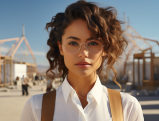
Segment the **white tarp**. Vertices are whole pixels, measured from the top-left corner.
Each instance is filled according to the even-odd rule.
[[[24,64],[14,64],[14,81],[18,75],[19,79],[20,77],[21,79],[24,74],[24,77],[26,77],[27,71],[27,66]]]

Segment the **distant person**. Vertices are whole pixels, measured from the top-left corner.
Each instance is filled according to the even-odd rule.
[[[28,79],[24,77],[24,74],[22,78],[21,77],[22,85],[22,93],[23,97],[26,93],[27,96],[29,94],[28,91]]]
[[[18,80],[19,82],[19,77],[17,76],[14,82],[14,85],[17,85]]]
[[[38,82],[39,78],[36,74],[35,79],[36,82],[37,80]]]
[[[105,8],[99,7],[94,3],[81,0],[67,6],[65,12],[57,13],[50,22],[46,24],[46,29],[50,31],[49,36],[47,43],[50,49],[47,53],[47,58],[50,65],[47,74],[51,72],[52,76],[55,76],[55,70],[58,70],[57,73],[64,78],[62,85],[55,90],[44,94],[40,94],[32,96],[26,103],[21,117],[21,121],[144,121],[142,109],[140,104],[136,98],[124,92],[120,92],[106,87],[101,84],[100,77],[110,74],[111,70],[115,73],[114,74],[113,80],[121,89],[121,85],[116,81],[117,73],[114,67],[115,63],[120,61],[122,53],[123,53],[128,42],[125,39],[123,35],[123,31],[121,28],[120,22],[117,18],[117,12],[114,7],[109,7]]]

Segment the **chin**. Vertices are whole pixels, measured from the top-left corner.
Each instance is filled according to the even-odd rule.
[[[81,77],[85,77],[91,75],[93,73],[89,71],[91,70],[77,70],[79,71],[74,72],[76,71],[73,72],[78,76]]]

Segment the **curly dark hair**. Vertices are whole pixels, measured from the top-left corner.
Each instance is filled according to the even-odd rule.
[[[117,12],[115,8],[113,7],[102,8],[97,6],[96,4],[91,2],[87,2],[83,0],[78,1],[72,4],[67,7],[64,13],[57,13],[56,16],[53,16],[51,22],[47,23],[46,26],[46,30],[48,31],[50,27],[51,29],[49,34],[49,38],[46,45],[50,46],[50,50],[47,53],[47,58],[49,62],[50,66],[46,73],[47,74],[51,72],[54,76],[55,74],[52,70],[56,69],[57,67],[60,76],[62,76],[64,80],[65,77],[68,73],[68,69],[65,65],[63,56],[61,55],[58,47],[57,42],[58,40],[61,44],[62,42],[62,37],[64,34],[65,30],[71,23],[72,22],[78,19],[82,19],[87,21],[87,25],[93,36],[96,37],[101,38],[101,40],[104,45],[104,52],[106,52],[106,56],[102,56],[102,62],[101,66],[97,69],[97,74],[101,77],[108,77],[108,73],[105,72],[109,72],[112,70],[114,73],[113,81],[121,88],[121,85],[116,81],[117,73],[113,66],[115,62],[121,59],[120,55],[122,54],[125,49],[126,45],[127,47],[127,42],[123,36],[123,31],[121,30],[121,26],[122,22],[118,20],[117,21],[116,15],[117,17]],[[107,68],[104,70],[103,66]]]

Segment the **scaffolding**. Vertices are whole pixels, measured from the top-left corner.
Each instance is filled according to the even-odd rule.
[[[156,43],[157,46],[159,46],[159,42],[157,40],[147,39],[149,38],[144,38],[138,33],[129,25],[128,25],[124,34],[124,35],[128,42],[128,47],[126,56],[124,64],[124,71],[123,69],[124,74],[126,73],[126,69],[127,63],[130,58],[131,55],[133,55],[133,57],[131,60],[133,59],[133,74],[133,86],[138,89],[147,89],[152,90],[156,89],[159,85],[159,57],[155,56],[158,54],[153,53],[152,48],[153,50],[153,46],[148,42],[151,42]]]
[[[13,78],[14,70],[14,65],[17,64],[22,64],[26,66],[26,70],[27,76],[33,78],[33,74],[36,73],[37,73],[37,69],[36,60],[31,48],[24,34],[24,25],[23,27],[23,31],[22,38],[12,38],[8,39],[0,40],[0,86],[5,86],[14,84],[13,83],[14,76]],[[20,46],[23,41],[24,41],[28,48],[31,54],[34,61],[34,63],[22,62],[16,62],[18,61],[14,60],[14,56],[17,50]],[[8,42],[10,41],[15,41],[15,42],[8,52],[7,53],[6,55],[1,55],[1,46],[4,42]]]

